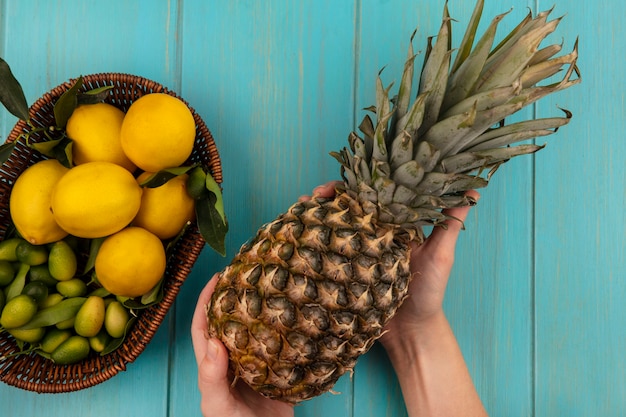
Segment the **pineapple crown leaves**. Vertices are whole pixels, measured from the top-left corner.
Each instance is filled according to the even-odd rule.
[[[581,80],[577,64],[578,40],[571,53],[559,56],[563,45],[555,44],[540,48],[542,41],[556,29],[561,19],[547,20],[553,9],[532,16],[531,11],[497,46],[493,47],[498,25],[508,12],[495,17],[479,39],[477,30],[485,2],[478,0],[460,45],[455,51],[451,48],[452,20],[445,5],[442,22],[435,43],[429,37],[416,98],[411,102],[416,55],[413,50],[413,32],[397,96],[390,97],[391,85],[385,88],[379,72],[376,82],[376,105],[367,109],[373,113],[376,122],[367,114],[359,126],[362,137],[353,131],[348,137],[349,149],[331,153],[341,164],[345,188],[357,194],[360,201],[377,204],[382,220],[394,224],[439,225],[447,218],[439,209],[474,204],[473,200],[464,195],[466,190],[484,187],[498,167],[515,156],[534,153],[544,146],[518,143],[537,137],[550,135],[569,122],[573,114],[562,108],[563,116],[521,121],[506,125],[505,118],[548,95],[578,84]],[[561,72],[561,78],[544,85],[538,83],[549,79]],[[457,55],[452,63],[453,52]]]

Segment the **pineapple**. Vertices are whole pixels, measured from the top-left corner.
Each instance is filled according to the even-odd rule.
[[[359,126],[362,135],[351,133],[348,139],[349,147],[332,154],[341,165],[342,186],[337,187],[334,199],[315,199],[297,203],[257,232],[221,273],[207,310],[210,335],[221,339],[229,351],[231,367],[236,379],[241,379],[266,397],[297,403],[330,390],[341,375],[352,370],[358,357],[368,351],[403,301],[411,279],[409,268],[410,241],[423,242],[425,226],[442,226],[447,219],[442,209],[475,204],[465,191],[486,186],[495,169],[514,156],[534,153],[543,147],[529,143],[509,145],[552,133],[570,121],[571,113],[565,110],[562,116],[505,124],[503,119],[543,97],[581,82],[577,61],[577,43],[569,54],[559,55],[561,44],[539,48],[544,38],[554,31],[561,19],[547,20],[551,10],[534,16],[530,12],[513,31],[494,47],[495,28],[505,15],[497,16],[473,46],[484,2],[479,0],[453,62],[451,44],[451,20],[446,6],[435,44],[429,39],[415,100],[411,100],[415,56],[411,41],[397,96],[390,97],[390,87],[384,88],[379,74],[376,85],[376,105],[371,108],[375,121],[367,115]],[[561,72],[561,76],[550,84],[537,84]]]

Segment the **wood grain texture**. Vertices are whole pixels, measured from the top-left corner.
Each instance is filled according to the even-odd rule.
[[[626,5],[620,2],[598,8],[581,2],[573,13],[570,9],[563,23],[566,33],[580,33],[580,66],[583,70],[583,83],[575,89],[563,93],[539,105],[541,114],[555,113],[557,105],[567,107],[575,114],[572,124],[563,130],[560,141],[550,140],[554,158],[537,159],[536,174],[538,180],[536,189],[537,217],[536,227],[537,315],[537,414],[556,416],[623,416],[626,412],[626,313],[623,300],[626,293],[626,203],[626,141],[624,137],[626,114],[624,102],[626,64],[623,59],[626,49],[622,17],[626,10]],[[566,4],[557,8],[561,14],[566,12]]]
[[[224,196],[230,223],[226,259],[205,248],[160,331],[142,355],[121,374],[96,387],[72,394],[39,395],[0,384],[0,415],[59,416],[92,416],[199,416],[196,366],[188,333],[197,294],[215,272],[221,270],[247,238],[317,184],[340,177],[337,165],[328,153],[345,146],[348,133],[357,126],[374,98],[374,80],[380,68],[385,85],[399,80],[411,33],[417,28],[414,47],[423,54],[427,37],[437,34],[444,2],[440,0],[309,0],[298,2],[286,0],[169,0],[110,0],[106,2],[71,0],[0,0],[0,53],[23,84],[29,103],[66,79],[95,72],[127,72],[151,78],[179,92],[204,119],[216,140],[224,168]],[[569,50],[579,35],[583,83],[528,110],[524,117],[559,115],[558,105],[575,112],[571,124],[546,140],[549,146],[532,157],[521,157],[500,168],[467,220],[458,245],[456,262],[444,305],[485,406],[492,416],[623,416],[626,412],[626,307],[626,243],[626,160],[624,88],[626,30],[622,22],[626,7],[621,0],[557,3],[553,16],[566,15],[553,39]],[[354,375],[342,378],[335,388],[338,394],[326,394],[297,407],[296,416],[406,416],[399,387],[383,349],[377,345],[358,362]],[[554,3],[514,0],[509,3],[486,1],[483,28],[493,16],[513,9],[500,25],[500,36],[528,12],[549,9]],[[474,3],[450,0],[454,41],[458,43]],[[0,112],[0,137],[5,138],[16,120],[4,111]]]

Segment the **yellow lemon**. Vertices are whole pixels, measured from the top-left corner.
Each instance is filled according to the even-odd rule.
[[[165,272],[166,262],[166,255],[162,241],[155,235],[140,227],[127,227],[119,232],[107,237],[102,244],[96,256],[95,265],[95,272],[98,280],[103,287],[114,295],[126,297],[138,297],[150,291],[160,280]]]
[[[158,187],[152,188],[145,187],[143,191],[140,209],[132,224],[146,229],[164,240],[174,237],[182,230],[185,224],[195,218],[195,204],[194,200],[187,192],[187,175],[184,174],[171,179],[164,184]],[[149,177],[152,173],[143,173],[137,179],[139,184]]]
[[[157,172],[163,169],[179,166],[189,157],[193,149],[195,138],[195,121],[191,112],[187,105],[179,99],[170,95],[162,93],[151,93],[143,96],[131,104],[122,123],[121,134],[121,145],[126,155],[141,169],[148,172]]]
[[[79,105],[73,112],[66,125],[66,131],[69,138],[73,140],[72,148],[73,160],[75,165],[96,161],[105,161],[117,164],[132,172],[137,168],[125,154],[120,143],[120,132],[125,113],[111,104],[103,103]]]
[[[10,214],[16,228],[22,237],[34,245],[41,245],[57,241],[69,234],[58,225],[50,209],[51,205],[51,195],[58,181],[68,172],[68,168],[64,167],[55,158],[38,162],[26,169],[17,179],[13,187],[10,197]]]
[[[109,162],[89,162],[70,169],[58,182],[52,193],[51,203],[52,211],[57,222],[62,228],[74,236],[86,238],[94,238],[108,236],[120,230],[129,224],[138,212],[141,200],[142,190],[131,173],[120,166]]]

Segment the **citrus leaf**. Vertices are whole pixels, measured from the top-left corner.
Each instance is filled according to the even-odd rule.
[[[228,224],[223,216],[216,207],[218,200],[216,194],[211,192],[208,196],[202,198],[196,201],[195,208],[198,226],[200,232],[207,244],[213,248],[217,252],[223,256],[226,254],[225,247],[225,239],[228,229]],[[221,201],[221,192],[220,199]]]
[[[60,152],[56,155],[56,159],[63,165],[69,168],[73,167],[73,141],[68,138],[63,138],[59,147],[54,149]]]
[[[0,101],[11,114],[22,120],[27,121],[29,120],[29,116],[28,105],[22,88],[20,84],[14,76],[8,64],[0,57]]]
[[[95,259],[100,248],[106,237],[102,237],[100,238],[95,238],[91,240],[90,245],[89,252],[89,256],[86,263],[85,268],[83,273],[85,274],[95,267]]]
[[[50,158],[54,157],[54,148],[59,145],[62,139],[56,139],[54,140],[40,142],[28,143],[29,147]]]
[[[137,319],[137,317],[132,317],[127,323],[125,329],[124,335],[122,337],[113,339],[109,342],[105,348],[99,355],[103,356],[112,352],[122,345],[123,341]]]
[[[215,204],[215,208],[221,216],[223,222],[226,223],[225,213],[224,208],[223,200],[220,186],[218,184],[211,175],[207,172],[205,181],[206,188],[209,192],[214,194],[216,199]]]
[[[27,323],[17,329],[24,330],[34,329],[40,327],[51,326],[74,317],[86,300],[86,297],[71,297],[63,300],[55,305],[39,310],[28,323]]]
[[[189,167],[178,167],[166,169],[153,174],[139,184],[141,187],[154,188],[158,187],[164,184],[171,179],[178,176],[186,173],[194,167],[191,166]]]
[[[158,303],[163,297],[164,293],[162,288],[163,286],[163,277],[157,285],[145,294],[141,296],[141,303],[145,306],[149,306]]]
[[[83,86],[83,79],[81,75],[70,88],[61,95],[54,106],[54,115],[57,128],[65,128],[68,120],[78,104],[78,90]]]
[[[77,95],[77,104],[95,104],[104,101],[109,94],[108,93],[114,86],[105,86],[99,88],[93,89],[83,93]]]
[[[6,162],[9,158],[15,146],[15,142],[10,142],[12,143],[6,143],[0,146],[0,164],[2,164]]]

